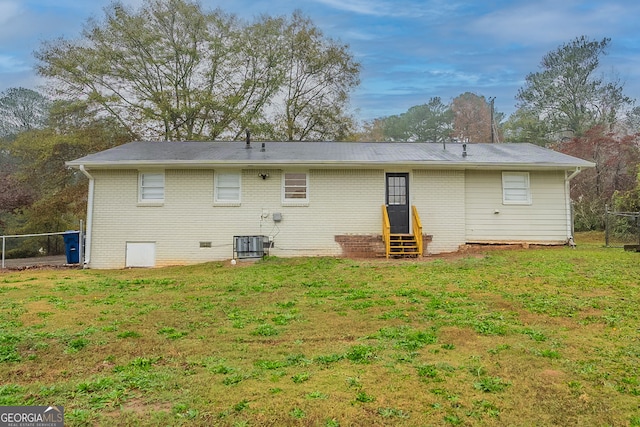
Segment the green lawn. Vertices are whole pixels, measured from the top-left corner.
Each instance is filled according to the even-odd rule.
[[[487,252],[459,258],[394,261],[319,258],[269,259],[256,263],[218,263],[148,270],[32,270],[0,273],[0,405],[64,405],[66,425],[341,426],[359,425],[528,426],[640,426],[640,254],[578,241],[578,248],[536,248]]]

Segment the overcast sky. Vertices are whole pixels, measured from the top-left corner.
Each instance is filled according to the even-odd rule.
[[[362,64],[361,84],[352,97],[351,103],[357,117],[363,120],[402,113],[412,106],[426,103],[431,97],[440,96],[445,103],[465,91],[496,98],[496,110],[509,114],[516,109],[515,96],[528,73],[537,71],[544,54],[581,35],[600,40],[605,36],[612,39],[609,55],[603,59],[602,73],[615,74],[624,83],[626,95],[640,101],[640,0],[292,0],[199,0],[205,9],[221,8],[248,20],[261,14],[280,15],[299,9],[330,37],[348,45],[356,60]],[[91,17],[100,19],[109,0],[0,0],[0,91],[19,86],[35,89],[44,82],[33,73],[33,53],[43,41],[60,37],[77,38],[85,22]],[[124,4],[139,5],[142,0],[122,0]]]

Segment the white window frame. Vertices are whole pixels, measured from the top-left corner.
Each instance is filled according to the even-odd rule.
[[[164,171],[139,171],[138,176],[138,202],[142,204],[163,204],[165,199],[165,192],[166,188],[165,183],[165,175]],[[161,187],[162,193],[162,197],[152,197],[148,195],[145,195],[145,189],[160,189]],[[161,184],[157,183],[153,183],[145,186],[144,182],[145,180],[145,176],[150,177],[155,175],[156,177],[160,177]]]
[[[502,180],[503,202],[504,205],[531,205],[532,203],[530,176],[529,172],[502,172]]]
[[[283,205],[296,206],[304,206],[308,205],[309,201],[309,173],[306,171],[286,171],[282,173],[282,201]],[[287,188],[292,186],[287,186],[287,175],[293,175],[291,174],[301,175],[305,175],[305,187],[304,185],[305,197],[303,198],[299,198],[287,197]],[[303,188],[301,185],[297,188]]]
[[[214,204],[216,205],[239,206],[241,202],[242,188],[242,175],[241,171],[216,171],[214,174]],[[232,199],[230,198],[220,198],[220,189],[222,188],[229,189],[233,189],[237,188],[237,198]],[[229,177],[233,176],[237,178],[237,186],[233,185],[223,184],[226,186],[223,187],[220,182],[221,177]]]

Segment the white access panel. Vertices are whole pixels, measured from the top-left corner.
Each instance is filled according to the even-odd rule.
[[[126,260],[125,267],[155,267],[156,247],[156,242],[126,242]]]

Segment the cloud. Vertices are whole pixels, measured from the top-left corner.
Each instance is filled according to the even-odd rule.
[[[0,46],[2,46],[4,51],[8,45],[3,39],[11,37],[16,29],[18,29],[16,23],[23,23],[26,15],[28,14],[21,8],[19,3],[15,1],[0,1]]]
[[[362,0],[347,1],[337,0],[315,0],[318,2],[329,7],[340,10],[359,14],[379,16],[384,16],[395,15],[394,10],[389,7],[385,2]]]
[[[31,71],[31,65],[26,63],[20,59],[13,56],[0,54],[0,74],[13,73],[24,72]]]
[[[351,99],[360,109],[364,119],[403,112],[412,106],[427,102],[430,97],[439,96],[446,101],[466,91],[496,97],[496,107],[509,113],[514,108],[514,96],[527,74],[536,71],[543,55],[580,35],[596,38],[612,37],[610,54],[603,58],[603,71],[614,68],[626,83],[625,92],[632,96],[640,94],[640,45],[637,28],[637,18],[640,14],[640,0],[492,0],[481,2],[470,0],[235,0],[198,0],[206,11],[219,8],[249,21],[263,13],[271,15],[288,15],[297,8],[311,18],[327,36],[349,45],[355,60],[362,64],[361,85]],[[58,37],[77,38],[88,17],[103,18],[102,10],[113,0],[0,0],[0,87],[22,85],[28,87],[41,83],[30,69],[34,61],[31,53],[39,47],[40,42]],[[138,9],[145,0],[121,0],[127,6]]]
[[[315,0],[316,2],[335,9],[358,14],[380,17],[411,17],[416,18],[430,16],[434,17],[446,15],[452,9],[457,8],[456,2],[443,0],[418,1],[420,2],[407,0],[399,1],[377,0]]]
[[[18,4],[18,2],[0,1],[0,41],[1,51],[5,52],[18,46],[22,47],[31,42],[39,35],[47,32],[47,28],[59,28],[61,23],[63,14],[58,14],[45,10],[38,9],[36,10],[23,7],[29,5]]]
[[[19,3],[15,1],[0,1],[0,26],[5,26],[13,20],[19,14],[21,9]]]
[[[29,72],[22,71],[18,72],[6,72],[0,69],[0,93],[10,88],[24,87],[44,92],[47,89],[43,86],[45,82],[43,79],[36,76]]]
[[[620,2],[600,2],[587,4],[579,1],[568,1],[546,0],[542,2],[519,2],[483,15],[471,22],[466,28],[469,33],[489,36],[495,40],[512,43],[518,43],[525,46],[559,44],[570,40],[581,35],[586,35],[594,37],[604,37],[606,33],[614,30],[611,26],[630,25],[640,11],[638,5],[621,4]],[[620,28],[614,29],[617,33]]]

